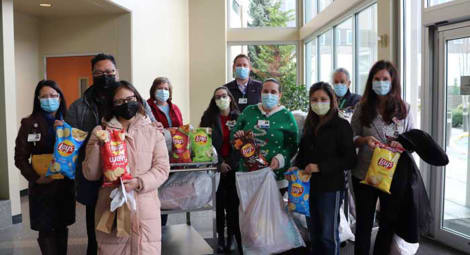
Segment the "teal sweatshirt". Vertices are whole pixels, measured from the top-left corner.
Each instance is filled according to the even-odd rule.
[[[256,141],[260,146],[260,150],[268,162],[269,164],[274,156],[279,160],[281,167],[282,168],[275,170],[276,178],[278,181],[284,179],[283,173],[289,168],[291,159],[297,151],[298,147],[298,129],[297,124],[292,113],[283,106],[268,115],[263,111],[260,104],[247,106],[239,117],[236,125],[231,132],[231,140],[233,140],[233,136],[238,130],[252,131],[255,137]],[[269,121],[269,128],[262,128],[258,126],[258,120],[265,120]],[[247,171],[246,165],[240,163],[239,171]]]

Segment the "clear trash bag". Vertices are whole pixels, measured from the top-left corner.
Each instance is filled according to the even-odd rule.
[[[419,243],[409,243],[404,240],[397,235],[395,233],[393,239],[391,246],[390,253],[388,254],[393,255],[412,255],[416,254],[419,247]]]

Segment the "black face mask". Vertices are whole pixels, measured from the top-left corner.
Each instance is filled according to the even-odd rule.
[[[117,106],[114,106],[113,108],[113,112],[115,116],[121,117],[127,120],[129,120],[135,116],[140,107],[140,105],[138,102],[134,101],[130,101],[130,102]]]
[[[93,77],[93,84],[97,86],[99,88],[105,90],[112,90],[116,88],[119,84],[120,83],[116,82],[116,76],[114,75],[103,75],[99,76]]]

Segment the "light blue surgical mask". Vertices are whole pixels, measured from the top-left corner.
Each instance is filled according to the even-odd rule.
[[[157,89],[155,95],[156,99],[161,102],[165,102],[169,99],[170,93],[169,95],[169,90],[161,89]]]
[[[334,85],[335,94],[339,97],[341,97],[345,96],[348,90],[348,88],[346,84],[340,83],[338,83]]]
[[[236,78],[245,80],[246,79],[248,78],[250,73],[250,69],[246,67],[237,67],[236,66],[235,71]]]
[[[56,112],[58,109],[60,105],[60,103],[59,98],[41,98],[40,101],[40,105],[43,110],[50,113],[52,112]]]
[[[275,94],[267,93],[262,93],[262,103],[263,107],[269,110],[273,109],[275,107],[279,104],[279,96]]]
[[[373,91],[378,95],[383,96],[387,95],[390,92],[391,88],[391,82],[389,81],[373,81],[372,86]]]

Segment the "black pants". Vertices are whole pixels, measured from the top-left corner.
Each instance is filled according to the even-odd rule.
[[[217,230],[218,236],[223,237],[224,233],[225,226],[227,226],[227,232],[230,239],[234,234],[239,247],[241,248],[241,237],[239,225],[239,213],[238,215],[239,200],[236,189],[235,182],[235,173],[231,171],[225,174],[221,174],[220,182],[216,194],[216,220]]]
[[[97,245],[95,229],[95,211],[96,205],[86,205],[86,223],[88,240],[87,253],[87,255],[96,255],[97,253]]]
[[[68,227],[63,227],[48,231],[39,231],[38,241],[42,255],[67,255],[68,233]]]
[[[364,184],[360,184],[360,180],[354,177],[353,178],[353,186],[356,199],[356,216],[355,251],[355,255],[368,255],[370,250],[371,236],[376,208],[377,199],[380,199],[380,206],[382,211],[389,199],[389,195],[379,190]],[[374,247],[374,254],[389,254],[394,232],[393,231],[392,225],[379,216],[379,228]]]

